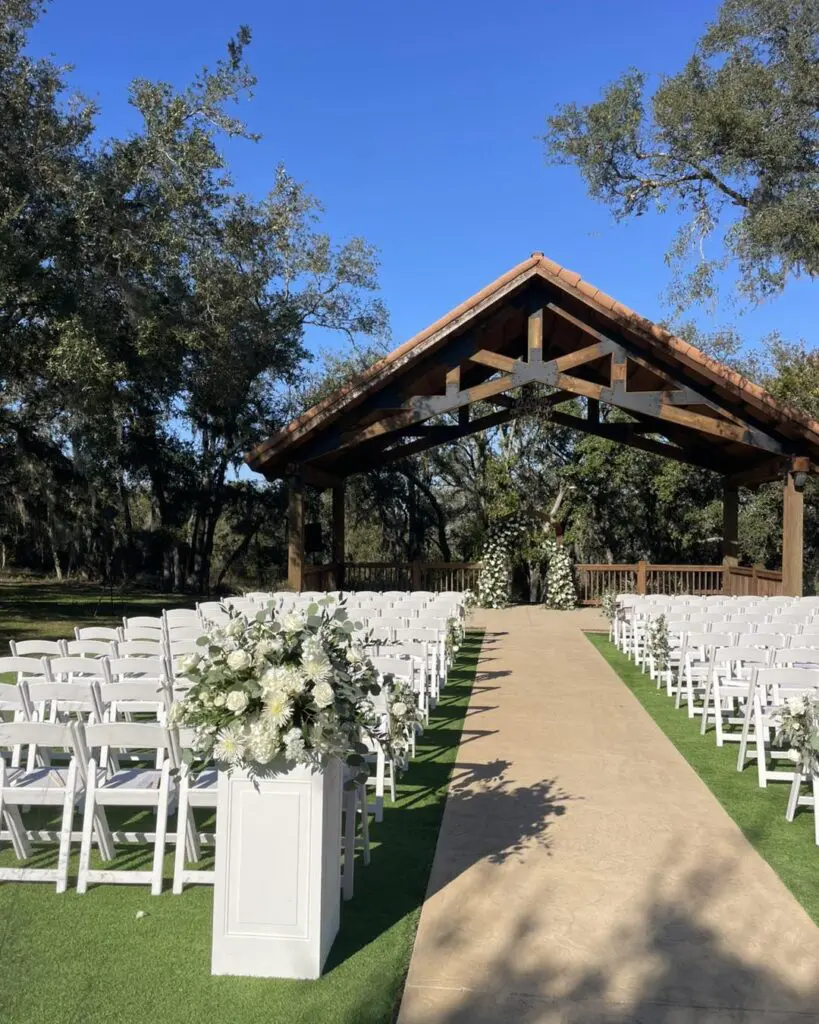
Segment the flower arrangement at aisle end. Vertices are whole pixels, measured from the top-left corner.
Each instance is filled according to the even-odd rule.
[[[547,607],[560,610],[568,610],[576,607],[577,599],[572,561],[568,549],[551,537],[546,540],[545,548],[548,561],[546,588],[546,603]]]
[[[513,551],[527,530],[527,523],[526,519],[518,515],[513,515],[490,525],[481,558],[481,565],[477,585],[477,603],[484,608],[506,608],[511,598]]]
[[[344,607],[325,600],[309,605],[304,614],[292,610],[277,621],[271,609],[249,620],[239,614],[197,641],[203,650],[183,660],[182,671],[192,685],[183,699],[172,706],[171,723],[194,730],[194,752],[203,757],[212,757],[229,770],[240,767],[254,777],[266,774],[273,762],[283,759],[293,764],[321,768],[328,758],[337,756],[359,772],[356,781],[366,781],[367,773],[364,756],[368,751],[361,735],[374,736],[378,725],[370,698],[380,692],[377,674],[363,647],[354,640],[352,633],[361,626],[351,621]]]
[[[805,775],[819,774],[819,689],[812,694],[801,694],[786,698],[785,703],[774,711],[778,726],[775,742],[794,750],[798,756],[798,764]]]
[[[649,659],[653,660],[654,669],[658,673],[664,673],[668,667],[670,655],[670,643],[666,617],[662,614],[649,623],[647,638],[647,652]]]
[[[447,634],[445,644],[445,649],[448,667],[451,666],[464,640],[465,632],[463,623],[460,618],[452,617],[447,620]]]
[[[417,696],[410,683],[398,680],[388,674],[384,679],[389,713],[389,734],[385,744],[399,769],[404,772],[408,766],[408,756],[411,748],[413,734],[419,735],[423,734],[423,715],[419,709]]]
[[[608,589],[603,592],[601,599],[601,610],[603,614],[609,622],[613,622],[617,611],[617,594],[615,590]]]

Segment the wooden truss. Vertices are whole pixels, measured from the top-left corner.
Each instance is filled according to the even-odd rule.
[[[692,464],[718,469],[713,460],[686,450],[685,441],[699,435],[736,443],[768,454],[771,460],[788,456],[781,442],[753,424],[744,421],[695,388],[677,383],[668,372],[552,303],[528,316],[527,359],[518,359],[482,348],[474,351],[447,372],[444,394],[408,397],[401,406],[376,421],[342,434],[337,451],[379,438],[387,445],[413,434],[416,440],[379,451],[378,464],[389,462],[509,421],[519,414],[518,403],[509,393],[534,383],[556,389],[542,401],[550,407],[578,397],[587,399],[587,419],[555,412],[551,416],[556,423]],[[589,345],[546,361],[543,357],[543,321],[545,309],[566,320],[591,338]],[[628,389],[629,363],[646,369],[664,386],[652,391]],[[600,423],[599,402],[610,404],[635,416],[637,423]],[[478,367],[490,369],[492,376],[480,383],[462,389],[461,382],[464,372]],[[470,421],[469,406],[483,401],[502,406],[502,411]],[[459,413],[459,424],[423,426],[429,419],[453,412]],[[592,380],[569,372],[581,367],[604,379]],[[663,434],[674,444],[641,436],[645,433]],[[610,358],[610,371],[599,371],[606,357]]]

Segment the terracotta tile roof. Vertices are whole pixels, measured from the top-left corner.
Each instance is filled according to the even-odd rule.
[[[803,413],[781,404],[762,388],[631,309],[584,280],[576,273],[549,259],[539,251],[530,256],[387,355],[353,381],[335,391],[248,454],[245,461],[259,471],[268,460],[284,461],[287,453],[304,436],[315,431],[381,388],[399,369],[429,349],[487,305],[536,276],[544,278],[572,298],[582,303],[673,361],[733,394],[739,402],[752,406],[770,425],[789,428],[803,436],[808,442],[819,446],[819,423]]]

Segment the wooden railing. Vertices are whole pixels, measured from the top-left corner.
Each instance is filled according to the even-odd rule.
[[[738,567],[730,566],[725,568],[724,587],[724,592],[733,596],[778,596],[782,594],[782,573],[755,567]]]
[[[717,565],[690,565],[650,564],[644,561],[630,564],[578,564],[575,568],[579,602],[585,605],[598,605],[607,591],[616,593],[712,595],[716,594],[774,596],[782,594],[782,573],[763,569]],[[339,589],[339,581],[343,579],[343,589],[352,591],[381,590],[476,591],[480,562],[410,562],[374,562],[314,565],[305,566],[303,589],[319,591]]]
[[[631,564],[577,564],[576,569],[579,601],[586,606],[600,604],[604,592],[672,595],[677,594],[706,595],[723,594],[737,595],[774,596],[782,593],[782,573],[758,568],[749,568],[718,565],[662,565],[640,562]]]
[[[416,562],[372,562],[344,563],[343,567],[331,564],[305,566],[303,589],[320,591],[339,589],[339,580],[343,580],[343,589],[353,591],[367,590],[382,591],[392,590],[462,591],[476,589],[480,563],[452,562]]]

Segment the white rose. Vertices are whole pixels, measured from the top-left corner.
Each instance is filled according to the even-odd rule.
[[[402,701],[396,701],[392,706],[391,710],[394,716],[398,718],[402,718],[407,714],[408,708],[406,704]]]
[[[252,661],[248,652],[241,649],[230,653],[226,659],[228,668],[232,671],[242,671],[250,668]]]
[[[229,711],[238,714],[245,710],[248,704],[248,697],[244,690],[235,689],[229,692],[225,700],[225,705]]]
[[[299,612],[291,612],[282,619],[282,626],[286,633],[291,633],[299,632],[305,626],[306,620]]]
[[[225,705],[226,700],[225,695],[221,693],[217,693],[213,699],[213,705],[216,707],[221,707]]]
[[[364,652],[361,647],[354,645],[349,647],[346,653],[346,659],[348,663],[352,665],[361,664],[364,660]]]
[[[245,632],[246,625],[242,617],[231,619],[225,628],[225,632],[227,636],[236,637]]]
[[[179,666],[183,675],[191,672],[195,670],[201,660],[199,654],[194,653],[182,658]]]
[[[332,686],[326,682],[320,682],[313,687],[313,698],[317,706],[322,709],[328,707],[334,703],[335,697],[335,693]]]

